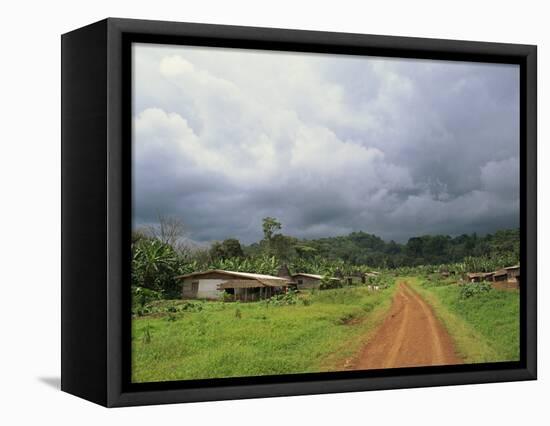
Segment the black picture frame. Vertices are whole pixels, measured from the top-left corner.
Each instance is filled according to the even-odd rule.
[[[537,46],[525,45],[261,28],[109,18],[63,35],[62,46],[62,390],[108,407],[215,400],[265,397],[526,380],[536,380],[537,360],[537,277],[536,210]],[[520,205],[522,284],[520,291],[520,361],[499,363],[286,375],[261,377],[134,384],[130,383],[130,294],[131,160],[131,108],[130,47],[132,42],[228,47],[410,58],[437,59],[518,64],[520,68],[520,141]]]

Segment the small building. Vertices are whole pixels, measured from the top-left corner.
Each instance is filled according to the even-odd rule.
[[[493,279],[493,287],[499,289],[503,289],[507,290],[514,289],[519,289],[520,283],[520,265],[515,265],[513,266],[507,267],[494,272]]]
[[[507,280],[510,282],[520,284],[520,266],[518,265],[508,267],[504,268],[507,274]]]
[[[187,299],[205,299],[216,300],[225,292],[232,296],[234,300],[251,301],[268,298],[278,293],[285,291],[288,286],[290,281],[284,278],[267,275],[250,273],[221,270],[207,270],[209,271],[198,272],[177,276],[176,279],[182,280],[182,298]]]
[[[506,270],[504,269],[500,269],[502,270],[495,271],[493,274],[493,280],[494,282],[507,281],[508,279],[508,275]]]
[[[292,281],[296,282],[297,287],[299,290],[304,289],[308,289],[319,288],[323,276],[314,274],[302,273],[292,274]]]
[[[293,289],[297,289],[298,287],[297,283],[293,278],[287,265],[284,264],[279,267],[279,269],[277,273],[277,277],[282,278],[288,280],[288,287]]]
[[[492,280],[494,273],[492,272],[478,272],[474,273],[468,273],[467,276],[469,282],[479,282]]]

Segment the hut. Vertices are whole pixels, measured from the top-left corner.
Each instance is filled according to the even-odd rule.
[[[499,289],[518,289],[520,285],[520,265],[515,265],[513,266],[507,267],[494,272],[493,279],[493,287]]]
[[[308,289],[319,288],[323,276],[314,274],[302,273],[297,273],[292,275],[292,281],[296,282],[297,287],[299,290],[304,289]]]
[[[493,281],[496,282],[507,281],[508,279],[508,275],[506,270],[504,269],[500,269],[502,270],[495,271],[493,274]]]
[[[207,299],[216,300],[225,292],[231,295],[235,300],[252,301],[270,297],[275,294],[285,291],[290,282],[287,278],[277,277],[268,275],[220,270],[206,270],[208,271],[198,272],[178,276],[175,278],[182,281],[182,298],[189,299]]]
[[[520,284],[520,266],[518,265],[508,267],[504,268],[507,274],[507,281],[510,282],[514,283],[518,285]]]
[[[288,287],[293,289],[297,289],[298,288],[297,283],[292,276],[288,267],[285,263],[279,267],[279,269],[277,275],[277,277],[282,278],[288,280]]]
[[[477,272],[475,273],[468,273],[467,276],[469,282],[480,282],[485,281],[492,280],[494,273],[492,272]]]

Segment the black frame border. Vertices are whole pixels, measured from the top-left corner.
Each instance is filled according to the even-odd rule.
[[[497,382],[536,379],[536,291],[537,282],[536,233],[536,167],[537,55],[536,46],[525,45],[308,31],[109,18],[94,25],[106,34],[106,153],[106,241],[105,254],[106,272],[103,301],[107,318],[104,344],[106,353],[104,375],[96,380],[104,385],[104,394],[95,401],[108,406],[121,406],[265,397]],[[131,47],[131,43],[152,43],[376,56],[515,64],[520,65],[520,204],[522,284],[520,291],[520,361],[498,363],[356,371],[145,383],[131,383],[130,325],[130,265],[129,260],[131,224]],[[63,385],[64,377],[76,375],[76,369],[64,369],[61,387],[69,392],[82,395],[78,389]],[[92,329],[95,325],[83,322],[75,326],[80,331]],[[96,88],[103,88],[104,82],[98,82]],[[77,34],[81,29],[65,35]]]

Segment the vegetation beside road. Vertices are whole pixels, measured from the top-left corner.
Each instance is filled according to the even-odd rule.
[[[269,300],[249,303],[205,301],[159,300],[146,303],[141,316],[134,316],[132,323],[132,381],[137,382],[180,380],[301,373],[337,370],[345,357],[353,355],[365,342],[365,336],[377,326],[389,308],[395,288],[394,278],[382,278],[380,290],[374,291],[365,286],[346,287],[332,290],[316,290],[276,297]]]
[[[406,279],[420,295],[431,305],[435,312],[455,341],[456,348],[466,363],[514,361],[519,360],[519,290],[501,291],[495,290],[483,283],[469,283],[458,285],[453,279],[446,279],[436,276],[420,276]]]

